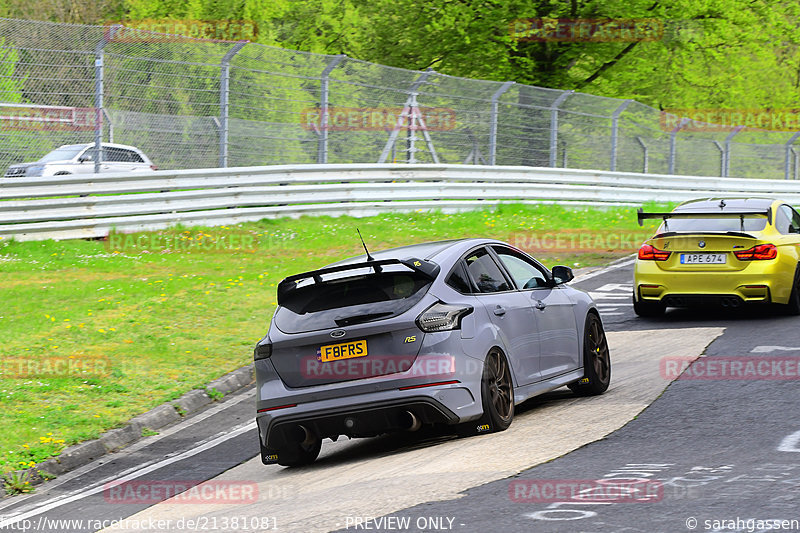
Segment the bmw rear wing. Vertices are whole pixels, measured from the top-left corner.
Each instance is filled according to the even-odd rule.
[[[370,268],[376,273],[382,272],[382,267],[386,265],[398,264],[403,265],[414,271],[419,273],[433,281],[438,276],[441,267],[437,264],[429,261],[415,258],[407,258],[405,259],[392,259],[374,260],[355,263],[351,263],[329,267],[290,276],[280,282],[277,289],[278,303],[281,306],[281,300],[291,291],[297,287],[297,282],[307,279],[312,279],[316,283],[321,283],[323,275],[351,270]]]
[[[706,211],[684,211],[661,213],[645,213],[642,208],[638,208],[637,217],[639,226],[643,226],[643,221],[647,219],[662,219],[666,226],[668,219],[674,218],[687,219],[707,219],[730,218],[739,218],[744,228],[744,218],[754,218],[765,217],[770,224],[771,222],[771,208],[761,209],[744,209],[721,211],[708,210]]]

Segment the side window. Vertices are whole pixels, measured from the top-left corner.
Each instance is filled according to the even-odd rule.
[[[124,153],[123,160],[127,162],[142,163],[144,162],[140,155],[134,151],[121,149],[120,151]]]
[[[116,148],[108,147],[104,149],[105,155],[104,160],[111,162],[123,162],[127,161],[126,156],[126,151]]]
[[[778,210],[776,217],[775,224],[776,229],[781,233],[786,234],[792,233],[793,211],[788,205],[781,205]]]
[[[788,210],[787,214],[791,217],[790,224],[790,232],[795,233],[800,233],[800,215],[793,208],[789,206],[785,206]]]
[[[503,264],[509,272],[518,288],[523,289],[528,289],[548,286],[547,278],[542,270],[536,265],[523,256],[512,250],[495,247],[494,249]]]
[[[507,282],[500,269],[486,249],[482,248],[472,253],[465,258],[468,272],[480,293],[491,293],[512,290]]]
[[[474,292],[464,269],[463,262],[459,261],[453,269],[446,281],[447,284],[462,294],[469,294]]]

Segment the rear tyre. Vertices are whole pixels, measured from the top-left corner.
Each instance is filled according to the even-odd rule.
[[[791,292],[788,303],[782,308],[786,315],[800,315],[800,267],[798,267],[795,273]]]
[[[509,365],[503,353],[497,349],[493,349],[487,356],[484,365],[481,387],[481,391],[483,410],[483,416],[477,423],[476,429],[478,433],[503,431],[511,425],[514,415],[513,385]]]
[[[584,348],[583,352],[584,366],[584,377],[577,382],[572,383],[567,386],[575,393],[582,396],[599,395],[606,391],[610,385],[611,369],[610,356],[607,341],[600,318],[595,313],[590,313],[587,318],[584,336]]]
[[[303,442],[299,442],[281,449],[277,453],[278,457],[277,461],[279,465],[293,467],[307,465],[313,463],[319,455],[321,448],[321,439],[314,437]]]
[[[655,317],[663,315],[665,311],[665,305],[661,302],[655,302],[642,300],[638,300],[633,296],[633,308],[636,315],[642,317]]]

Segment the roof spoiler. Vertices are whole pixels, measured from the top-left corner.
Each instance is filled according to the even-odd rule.
[[[771,208],[761,209],[744,209],[724,211],[685,211],[662,213],[645,213],[642,208],[639,208],[637,214],[638,225],[642,227],[644,219],[661,219],[666,223],[669,218],[693,219],[734,218],[739,218],[743,224],[744,218],[752,218],[765,217],[771,224]]]
[[[290,276],[280,282],[277,289],[279,305],[288,292],[295,289],[299,280],[312,278],[315,283],[322,283],[322,275],[350,270],[356,270],[362,268],[372,268],[375,273],[380,273],[383,265],[397,264],[401,264],[421,274],[431,280],[436,278],[441,268],[438,264],[425,260],[414,258],[408,258],[404,259],[388,259],[367,261],[334,266],[306,272]]]

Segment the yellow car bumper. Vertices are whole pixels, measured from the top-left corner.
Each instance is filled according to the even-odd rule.
[[[660,301],[669,306],[679,306],[716,300],[732,302],[737,298],[744,302],[787,303],[790,296],[795,270],[795,264],[785,264],[781,261],[752,261],[741,270],[732,271],[712,270],[702,270],[682,271],[674,269],[666,270],[660,267],[658,262],[637,260],[634,272],[634,294],[638,301]]]

